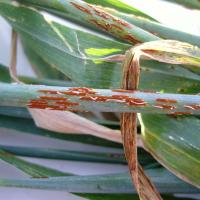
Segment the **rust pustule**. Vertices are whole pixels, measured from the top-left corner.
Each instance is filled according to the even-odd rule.
[[[79,99],[85,101],[95,101],[95,98],[97,97],[89,96],[82,96],[84,97],[80,97]]]
[[[85,96],[86,94],[86,92],[72,91],[61,91],[63,92],[59,92],[66,95],[75,96]]]
[[[92,5],[88,4],[89,7],[92,8],[96,15],[102,18],[106,19],[110,19],[111,17],[109,14],[96,7]]]
[[[110,98],[107,96],[83,96],[85,97],[80,97],[80,100],[86,101],[101,102],[105,102]]]
[[[123,21],[117,18],[113,17],[112,20],[117,23],[125,27],[130,28],[131,28],[131,25],[125,21]]]
[[[111,27],[122,31],[123,29],[123,28],[117,25],[113,24],[111,24]]]
[[[190,112],[175,112],[173,113],[169,114],[171,115],[192,115],[192,113]]]
[[[80,87],[73,87],[75,88],[71,88],[68,90],[73,91],[86,92],[88,94],[96,94],[96,93],[92,88]]]
[[[72,95],[77,96],[85,96],[89,94],[96,94],[96,92],[90,88],[82,87],[84,88],[76,87],[75,88],[71,88],[67,91],[61,91],[59,92],[66,95],[70,95],[74,96]]]
[[[147,105],[146,101],[145,103],[143,99],[135,98],[127,98],[126,101],[127,104],[131,106],[146,106]]]
[[[28,104],[27,106],[30,108],[39,109],[45,109],[49,106],[43,105],[38,105],[40,104],[36,105],[32,105]]]
[[[43,99],[36,99],[38,100],[34,99],[29,101],[31,102],[29,103],[34,104],[47,104],[47,101]]]
[[[177,100],[171,99],[157,98],[156,101],[158,102],[171,103],[177,103]]]
[[[140,41],[135,38],[129,33],[129,34],[124,35],[123,38],[124,39],[128,41],[133,44],[142,43]]]
[[[51,105],[47,105],[49,106],[45,109],[54,110],[58,110],[63,111],[68,110],[67,106],[63,106]]]
[[[34,100],[30,100],[30,101],[27,105],[29,108],[33,108],[44,109],[48,106],[48,104],[46,100],[36,99],[32,99]]]
[[[63,101],[58,101],[54,103],[56,104],[65,106],[69,107],[67,106],[79,106],[79,103],[77,102]]]
[[[88,9],[84,7],[73,2],[70,2],[74,7],[78,9],[87,14],[88,14],[92,15],[91,11]]]
[[[189,105],[184,105],[184,108],[194,110],[200,110],[200,104],[193,104]]]
[[[163,104],[156,104],[158,105],[153,105],[153,107],[160,109],[164,109],[173,110],[177,108],[174,106]]]
[[[95,102],[106,102],[109,98],[110,97],[104,96],[96,96],[95,98]]]
[[[67,99],[63,97],[49,96],[40,96],[40,99],[49,100],[55,100],[53,101],[58,100],[65,100]]]
[[[110,99],[115,99],[120,100],[124,100],[128,98],[130,98],[126,95],[113,95],[108,98]]]
[[[59,92],[55,90],[38,90],[38,92],[49,94],[59,94]]]
[[[101,23],[98,21],[94,19],[93,19],[89,21],[101,29],[105,31],[110,31],[112,27],[111,24]]]

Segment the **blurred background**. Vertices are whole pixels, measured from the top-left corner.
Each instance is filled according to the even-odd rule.
[[[122,0],[138,8],[164,24],[183,31],[195,34],[200,35],[200,11],[192,11],[180,6],[170,3],[158,0],[130,0]],[[93,164],[85,162],[61,161],[57,161],[45,159],[31,158],[24,158],[27,160],[36,163],[41,163],[47,166],[51,166],[59,170],[83,175],[113,173],[127,171],[127,167],[122,165],[114,164]],[[17,134],[2,128],[0,131],[0,144],[8,145],[13,143],[17,146],[30,145],[28,146],[49,147],[54,148],[58,147],[64,149],[71,150],[75,148],[78,150],[89,150],[92,146],[52,139],[48,139],[40,136]],[[82,199],[66,192],[47,191],[39,190],[24,189],[4,188],[0,188],[0,199],[13,200],[47,200],[55,200],[53,199],[65,200]],[[10,45],[11,29],[4,19],[0,17],[0,62],[7,66],[9,65],[10,53]],[[18,42],[18,55],[17,66],[18,74],[23,75],[30,75],[35,76],[24,54],[19,41]],[[2,161],[0,161],[0,178],[10,177],[14,178],[25,177],[27,176],[15,168],[6,164]],[[108,152],[107,148],[95,147],[96,150],[104,152]],[[200,195],[196,195],[196,199],[200,199]],[[61,20],[54,17],[55,20]],[[112,151],[112,148],[108,150]]]

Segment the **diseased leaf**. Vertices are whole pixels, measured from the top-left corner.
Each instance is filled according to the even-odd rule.
[[[169,39],[178,40],[183,42],[187,42],[193,45],[199,46],[200,48],[200,36],[191,34],[189,33],[174,29],[158,22],[153,21],[142,17],[138,17],[138,16],[132,13],[130,14],[125,14],[117,11],[117,10],[106,8],[101,8],[112,14],[129,22],[130,23],[139,27],[154,34],[163,39]]]
[[[199,114],[200,110],[199,109],[200,95],[171,94],[167,94],[151,92],[139,91],[116,90],[102,89],[96,89],[81,87],[60,87],[52,86],[32,85],[12,84],[0,83],[0,106],[25,107],[36,109],[46,109],[55,110],[60,112],[67,111],[92,111],[94,110],[104,112],[137,112],[148,113],[171,114],[176,114],[176,112],[187,112],[187,114]],[[155,106],[160,102],[167,101],[170,101],[171,105],[165,109],[165,106],[161,107]],[[190,106],[189,110],[186,106]],[[191,106],[195,108],[196,109],[192,109]]]
[[[200,130],[200,119],[193,117],[175,117],[171,116],[151,115],[145,115],[143,114],[140,120],[142,127],[142,136],[145,146],[157,160],[176,175],[187,182],[189,182],[195,186],[200,187],[200,140],[199,134]]]
[[[44,0],[38,0],[34,1],[30,0],[17,0],[20,2],[45,10],[52,12],[65,17],[82,25],[84,25],[93,29],[101,30],[102,31],[115,37],[132,44],[143,42],[145,41],[158,40],[159,38],[151,33],[144,30],[127,22],[108,13],[102,10],[96,6],[83,2],[85,1],[77,0],[60,1],[49,0],[48,2]]]
[[[50,63],[57,69],[67,75],[71,79],[81,85],[99,88],[117,88],[120,86],[121,78],[121,63],[107,62],[102,60],[107,57],[113,55],[124,53],[130,46],[98,35],[73,29],[53,22],[49,22],[38,12],[29,8],[21,6],[14,6],[7,3],[0,6],[0,13],[9,20],[12,25],[21,33],[23,41],[31,46],[37,54]],[[199,85],[199,76],[198,76],[180,67],[149,61],[142,62],[142,68],[140,85],[140,89],[161,90],[167,92],[176,92],[178,87],[180,92],[185,92],[197,84]],[[176,83],[177,88],[173,89]],[[73,48],[73,52],[69,51]]]
[[[104,1],[100,0],[84,0],[84,1],[89,3],[92,4],[100,5],[104,7],[113,8],[120,12],[129,14],[133,14],[138,16],[147,18],[153,20],[154,20],[153,18],[139,10],[135,8],[131,5],[128,5],[127,3],[120,0],[102,0]]]

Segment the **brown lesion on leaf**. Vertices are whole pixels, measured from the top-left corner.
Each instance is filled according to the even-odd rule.
[[[200,104],[192,104],[188,105],[184,105],[184,108],[192,110],[200,110]]]
[[[85,96],[78,98],[83,101],[101,102],[108,102],[123,103],[130,106],[145,106],[149,105],[142,99],[138,98],[132,98],[125,95],[114,95],[110,96]]]
[[[123,36],[123,38],[124,40],[129,41],[129,42],[134,44],[141,43],[141,42],[134,37],[129,33]]]
[[[92,15],[92,12],[88,9],[80,5],[73,2],[70,2],[73,6],[79,10],[81,10],[83,12],[87,14]]]
[[[111,18],[110,14],[107,13],[103,11],[99,8],[96,6],[94,6],[90,4],[87,5],[92,9],[93,9],[93,10],[97,16],[98,16],[105,19],[110,19]]]
[[[98,16],[106,20],[110,19],[111,20],[116,23],[118,23],[114,25],[117,25],[118,24],[123,26],[129,28],[131,27],[131,23],[130,25],[129,23],[114,16],[104,11],[100,8],[97,6],[93,6],[95,5],[88,4],[88,5],[92,10],[93,8],[94,13]],[[117,27],[120,27],[121,30],[123,30],[123,28],[119,26]]]
[[[60,91],[54,90],[48,90],[44,89],[46,90],[38,90],[38,92],[46,94],[46,95],[39,96],[39,99],[33,99],[28,102],[27,106],[30,108],[41,109],[58,110],[64,111],[69,110],[72,108],[70,107],[79,106],[79,103],[77,102],[72,102],[66,97],[61,96],[59,95],[63,95]]]
[[[90,22],[99,28],[105,31],[110,31],[112,27],[111,24],[109,24],[103,23],[97,20],[93,19],[91,19]]]
[[[38,92],[49,94],[58,94],[58,91],[54,90],[49,90],[46,89],[42,90],[38,90]]]
[[[158,102],[171,103],[177,103],[177,101],[178,100],[170,99],[165,98],[167,99],[161,98],[157,98],[156,101]]]
[[[174,112],[168,115],[170,116],[174,117],[172,116],[176,117],[178,115],[192,115],[192,113],[190,112]]]
[[[123,20],[121,20],[115,17],[113,17],[112,20],[117,23],[125,27],[130,28],[131,28],[131,24],[130,24]]]
[[[152,106],[159,109],[163,109],[172,110],[176,109],[176,106],[174,106],[163,104],[156,104],[158,105],[154,105]]]
[[[75,88],[71,88],[66,91],[61,91],[60,93],[67,95],[81,96],[85,96],[89,94],[96,94],[96,93],[93,89],[84,87],[80,88],[82,87],[73,87]]]

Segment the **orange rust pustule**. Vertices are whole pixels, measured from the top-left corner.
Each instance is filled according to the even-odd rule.
[[[200,110],[200,104],[193,104],[189,105],[184,105],[184,108],[194,110]]]
[[[79,99],[85,101],[95,101],[95,97],[91,96],[82,96],[84,97],[80,97]]]
[[[30,102],[26,105],[30,108],[33,108],[44,109],[48,107],[48,104],[46,100],[36,99],[32,99],[34,100],[30,100]]]
[[[56,104],[65,106],[69,107],[67,106],[79,106],[79,103],[77,102],[61,101],[58,101],[54,103]]]
[[[73,2],[70,2],[74,7],[78,9],[87,14],[92,15],[91,11],[88,9],[84,7]]]
[[[70,88],[70,91],[75,91],[86,92],[88,94],[96,94],[96,93],[92,88],[80,87],[73,87],[75,88]]]
[[[171,99],[157,98],[156,101],[158,102],[171,103],[177,103],[177,100]]]
[[[128,41],[133,44],[141,43],[141,41],[140,41],[135,38],[129,33],[129,34],[123,36],[123,40],[124,39]]]
[[[112,20],[119,24],[123,25],[124,27],[131,28],[131,24],[130,24],[125,21],[119,20],[121,19],[115,18],[113,16]]]
[[[63,92],[59,92],[66,95],[75,96],[84,96],[87,94],[85,92],[73,91],[61,91]]]
[[[49,94],[59,94],[59,91],[53,90],[38,90],[38,92]]]
[[[109,99],[113,99],[122,100],[129,98],[127,95],[111,95],[113,96],[109,97]]]
[[[49,100],[55,100],[53,101],[58,100],[64,100],[68,99],[63,97],[49,96],[40,96],[40,99]]]
[[[47,104],[47,101],[43,99],[36,99],[38,100],[34,99],[29,101],[31,102],[29,103],[34,104]]]
[[[58,110],[63,111],[68,110],[68,107],[66,106],[50,105],[48,105],[47,109],[52,110]]]
[[[49,106],[43,105],[38,105],[40,104],[36,105],[28,105],[30,104],[26,105],[30,108],[41,109],[45,109]]]
[[[113,24],[111,24],[111,27],[122,31],[123,29],[123,28],[117,25]]]
[[[125,21],[121,20],[118,18],[114,16],[109,14],[110,13],[107,13],[100,9],[92,5],[88,4],[89,7],[92,8],[96,15],[102,18],[107,20],[108,19],[112,19],[112,21],[117,23],[118,24],[122,25],[122,26],[130,28],[131,26],[130,24]],[[124,28],[120,27],[121,30],[124,30],[122,29]]]
[[[80,100],[86,101],[101,102],[108,102],[110,101],[118,103],[124,103],[130,106],[146,106],[147,104],[144,100],[137,98],[129,98],[128,96],[124,95],[114,95],[110,96],[86,96],[80,97]]]
[[[92,19],[89,21],[101,29],[105,31],[110,31],[112,28],[111,24],[103,24],[94,19]]]
[[[164,109],[173,110],[177,108],[174,106],[163,104],[156,104],[158,105],[153,105],[153,107],[160,109]]]
[[[80,100],[88,101],[99,102],[106,102],[107,101],[109,97],[105,96],[86,96],[84,97],[80,97]]]
[[[126,101],[127,104],[131,106],[147,106],[147,104],[146,101],[145,103],[143,99],[135,98],[127,98]]]
[[[67,91],[61,91],[59,92],[66,95],[79,96],[85,96],[89,94],[96,94],[96,92],[90,88],[82,87],[84,88],[76,87],[75,88],[71,88]]]
[[[169,114],[173,116],[174,114],[175,116],[178,115],[192,115],[192,112],[176,112]]]
[[[92,5],[88,4],[89,7],[92,8],[96,15],[105,19],[110,19],[111,18],[110,14],[107,13]]]

